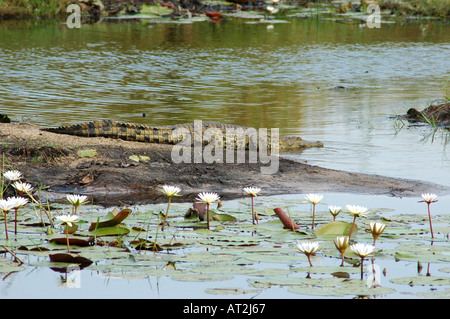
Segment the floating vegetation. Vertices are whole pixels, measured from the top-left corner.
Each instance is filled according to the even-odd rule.
[[[0,240],[5,255],[0,260],[0,272],[4,278],[13,272],[20,272],[30,267],[46,267],[59,273],[66,273],[74,264],[81,269],[96,271],[106,276],[137,280],[152,277],[166,277],[178,282],[232,283],[232,287],[206,287],[204,292],[213,295],[228,295],[249,296],[256,295],[271,287],[280,287],[293,294],[321,297],[387,297],[399,293],[398,287],[431,287],[444,297],[450,286],[450,249],[448,242],[450,214],[438,215],[438,204],[432,217],[436,227],[432,238],[427,226],[428,214],[399,214],[389,218],[381,215],[389,210],[384,208],[370,209],[363,207],[349,206],[347,211],[330,215],[330,209],[320,210],[318,204],[322,199],[322,195],[306,200],[284,200],[285,204],[314,204],[313,211],[288,208],[289,216],[277,205],[277,198],[259,197],[258,206],[253,201],[253,196],[260,195],[260,189],[246,189],[247,201],[237,209],[231,209],[221,203],[215,207],[220,195],[213,193],[200,193],[198,199],[204,203],[194,203],[197,218],[192,218],[192,203],[170,203],[172,197],[181,195],[182,189],[166,185],[161,194],[169,197],[168,204],[151,205],[149,210],[139,211],[139,207],[103,209],[88,204],[87,198],[80,195],[69,195],[63,203],[54,203],[47,210],[49,216],[53,216],[64,225],[44,223],[35,212],[41,200],[35,199],[19,210],[14,220],[6,213],[5,225],[14,222],[17,226],[16,233],[5,227],[10,236]],[[395,277],[386,277],[387,270],[379,268],[389,262],[394,263],[402,262],[418,264],[417,274],[406,273]],[[3,175],[6,181],[3,190],[25,178],[18,172],[11,171]],[[441,265],[439,275],[431,275],[430,263]],[[244,286],[236,286],[233,278],[246,278]],[[420,275],[424,263],[428,263],[426,276]],[[433,297],[421,291],[422,296]],[[72,214],[64,213],[72,208]]]

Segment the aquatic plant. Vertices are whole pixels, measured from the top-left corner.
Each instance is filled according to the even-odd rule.
[[[74,194],[75,195],[70,194],[66,196],[67,201],[72,205],[74,209],[73,212],[76,216],[78,207],[86,203],[87,203],[88,197],[84,195],[80,195]]]
[[[17,181],[12,184],[13,188],[15,188],[19,195],[20,196],[22,196],[27,195],[33,202],[39,206],[39,208],[45,212],[49,220],[52,227],[54,226],[53,220],[49,211],[49,209],[47,209],[40,203],[42,202],[37,201],[32,194],[33,189],[34,189],[32,185],[28,183],[26,183],[19,181]],[[44,223],[42,219],[42,215],[41,217],[42,223]]]
[[[297,242],[297,251],[306,255],[308,259],[310,265],[311,267],[314,265],[312,265],[310,257],[319,250],[320,250],[319,243],[317,242]]]
[[[182,196],[177,194],[182,190],[178,187],[174,186],[164,185],[162,190],[160,191],[169,197],[168,205],[167,207],[166,214],[165,214],[161,229],[163,231],[165,226],[168,215],[172,197],[177,196]]]
[[[65,229],[67,246],[68,253],[70,253],[70,247],[68,233],[69,235],[69,227],[73,227],[71,226],[77,221],[79,217],[75,215],[71,215],[67,214],[68,215],[61,215],[56,217],[56,219],[60,222],[65,225]]]
[[[333,221],[335,221],[338,214],[341,212],[342,208],[338,206],[329,206],[328,208],[330,213],[331,213],[333,217]]]
[[[315,206],[323,199],[323,195],[317,194],[313,194],[309,193],[311,194],[306,195],[305,199],[307,200],[305,201],[312,203],[313,207],[312,228],[313,230],[314,228],[315,210]]]
[[[354,217],[351,229],[350,228],[349,238],[351,237],[354,226],[356,222],[356,218],[359,217],[365,217],[364,213],[367,211],[367,208],[362,206],[356,205],[346,205],[347,209],[348,209],[350,214]]]
[[[8,240],[7,220],[7,213],[14,208],[13,206],[13,202],[12,202],[9,197],[8,199],[1,199],[0,202],[0,210],[2,210],[4,214],[4,218],[5,234],[6,239]]]
[[[17,234],[17,217],[18,209],[25,206],[28,202],[28,200],[27,198],[19,197],[12,197],[8,198],[12,203],[13,208],[15,211],[15,234]]]
[[[251,199],[252,211],[251,210],[252,216],[252,221],[254,225],[255,223],[255,219],[257,224],[258,222],[258,218],[257,214],[254,210],[254,197],[255,197],[260,193],[261,189],[257,187],[247,187],[242,189],[245,191],[249,196],[250,194]]]
[[[20,180],[20,179],[22,175],[20,171],[14,170],[10,170],[5,172],[4,172],[3,176],[8,180],[11,182],[12,182]]]
[[[22,196],[25,194],[30,195],[33,190],[33,188],[31,184],[22,182],[20,181],[16,181],[12,184],[13,188],[15,188],[16,189],[20,196]]]
[[[376,241],[379,236],[383,232],[386,227],[386,224],[377,222],[370,222],[369,226],[373,237],[374,239],[373,246],[375,246]]]
[[[355,254],[361,258],[361,280],[363,280],[363,264],[364,258],[373,253],[375,247],[374,246],[361,243],[356,243],[352,245],[350,245],[350,248]]]
[[[437,202],[437,195],[432,193],[425,193],[420,196],[423,198],[423,201],[419,201],[422,202],[426,202],[428,207],[428,212],[430,226],[431,236],[433,239],[434,237],[432,225],[431,214],[430,207],[431,203]]]
[[[350,239],[349,236],[340,236],[335,238],[334,243],[336,247],[341,254],[342,261],[341,266],[342,268],[344,265],[344,254],[349,244]]]
[[[210,225],[209,220],[210,220],[209,215],[209,208],[210,204],[215,203],[213,202],[218,202],[220,198],[218,194],[214,193],[202,192],[204,193],[199,193],[198,196],[197,200],[202,203],[205,203],[207,206],[207,228],[210,229]]]

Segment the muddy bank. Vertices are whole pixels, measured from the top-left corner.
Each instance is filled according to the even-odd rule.
[[[316,192],[347,192],[365,194],[385,194],[393,196],[419,196],[424,192],[435,192],[441,194],[448,191],[447,187],[427,183],[347,172],[323,168],[283,158],[279,159],[278,171],[270,175],[261,175],[261,168],[270,165],[259,163],[230,163],[198,164],[174,163],[171,158],[172,145],[132,142],[103,138],[87,138],[63,135],[41,131],[37,126],[25,124],[10,124],[0,123],[0,148],[6,167],[20,170],[25,177],[25,181],[42,190],[41,197],[47,197],[51,200],[62,198],[68,193],[75,192],[88,195],[93,198],[95,203],[102,205],[135,204],[153,203],[166,200],[159,191],[164,184],[172,184],[182,188],[183,197],[179,200],[191,201],[202,191],[218,192],[223,199],[232,199],[242,196],[242,187],[251,186],[260,186],[263,190],[263,195],[271,195]]]

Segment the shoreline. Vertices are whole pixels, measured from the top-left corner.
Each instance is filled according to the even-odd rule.
[[[425,182],[349,172],[324,168],[279,156],[279,170],[273,175],[261,175],[261,167],[268,165],[259,163],[172,163],[171,156],[172,145],[134,142],[98,137],[81,137],[58,134],[42,131],[37,125],[0,123],[0,149],[6,169],[16,169],[22,173],[25,181],[40,189],[43,199],[47,198],[51,201],[62,199],[67,194],[75,193],[87,195],[98,205],[103,206],[146,204],[162,202],[166,200],[160,189],[166,184],[181,187],[183,196],[177,200],[186,201],[193,201],[199,192],[217,192],[223,201],[243,197],[242,188],[250,186],[261,187],[263,196],[321,192],[344,192],[348,193],[402,197],[420,196],[423,192],[449,193],[450,187]],[[134,156],[143,160],[133,160]]]
[[[342,1],[308,1],[296,3],[289,2],[281,3],[275,0],[270,3],[254,0],[209,1],[193,0],[169,0],[165,1],[159,0],[98,0],[94,1],[78,0],[50,0],[44,1],[39,5],[23,0],[6,1],[0,0],[0,20],[12,20],[52,18],[65,19],[71,14],[66,10],[70,4],[76,4],[80,8],[82,23],[94,23],[104,19],[125,16],[137,18],[141,15],[152,15],[158,17],[175,19],[207,15],[214,21],[219,21],[222,17],[221,13],[252,10],[266,12],[270,6],[276,6],[275,10],[269,10],[272,17],[295,14],[302,18],[312,18],[318,16],[335,17],[337,22],[347,22],[361,23],[369,17],[368,6],[375,2],[369,1],[352,2]],[[386,0],[377,2],[382,19],[391,22],[407,23],[414,22],[441,22],[448,23],[450,18],[450,5],[433,0],[412,0],[400,2]]]

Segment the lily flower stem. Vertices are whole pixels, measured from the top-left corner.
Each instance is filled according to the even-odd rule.
[[[258,220],[255,213],[254,208],[254,197],[255,196],[251,195],[252,211],[252,221],[254,225],[255,223],[255,221],[256,219],[256,223],[258,223]]]
[[[66,223],[66,238],[68,253],[70,253],[69,237],[68,235],[69,233],[69,227]]]
[[[344,251],[342,251],[341,254],[342,264],[341,262],[341,267],[344,267]]]
[[[315,222],[314,224],[315,216],[315,204],[313,204],[313,210],[312,225],[312,229],[314,229],[314,226]]]
[[[313,267],[310,256],[310,254],[307,255],[307,256],[310,266]]]
[[[18,208],[15,208],[15,234],[17,234],[17,216]]]
[[[427,203],[428,207],[429,222],[430,224],[431,237],[434,238],[433,230],[432,225],[431,216],[430,207],[430,203]]]
[[[210,215],[209,212],[209,203],[205,204],[207,205],[207,228],[209,231],[210,227],[210,223],[209,218],[210,220],[209,215]]]
[[[158,221],[157,225],[156,230],[155,238],[153,246],[153,251],[157,251],[157,249],[156,244],[157,246],[158,231],[161,218],[160,219],[160,214],[158,214]]]
[[[48,218],[52,227],[54,227],[53,219],[51,217],[49,213],[42,204],[35,199],[29,192],[26,192],[26,193],[30,198],[33,202],[34,202],[44,211]],[[22,196],[22,194],[19,195]]]
[[[8,212],[4,211],[4,218],[5,232],[6,240],[8,240],[8,236],[7,223],[7,213]]]
[[[362,256],[361,261],[361,280],[363,280],[363,267],[364,269],[363,265],[364,259]]]
[[[349,237],[349,241],[352,234],[353,229],[356,221],[356,216],[355,214],[354,219],[350,230]]]
[[[165,226],[168,215],[171,202],[171,198],[173,197],[169,196],[169,199],[167,208],[166,213],[164,217],[164,220],[162,224],[161,230],[164,231],[164,226]]]

